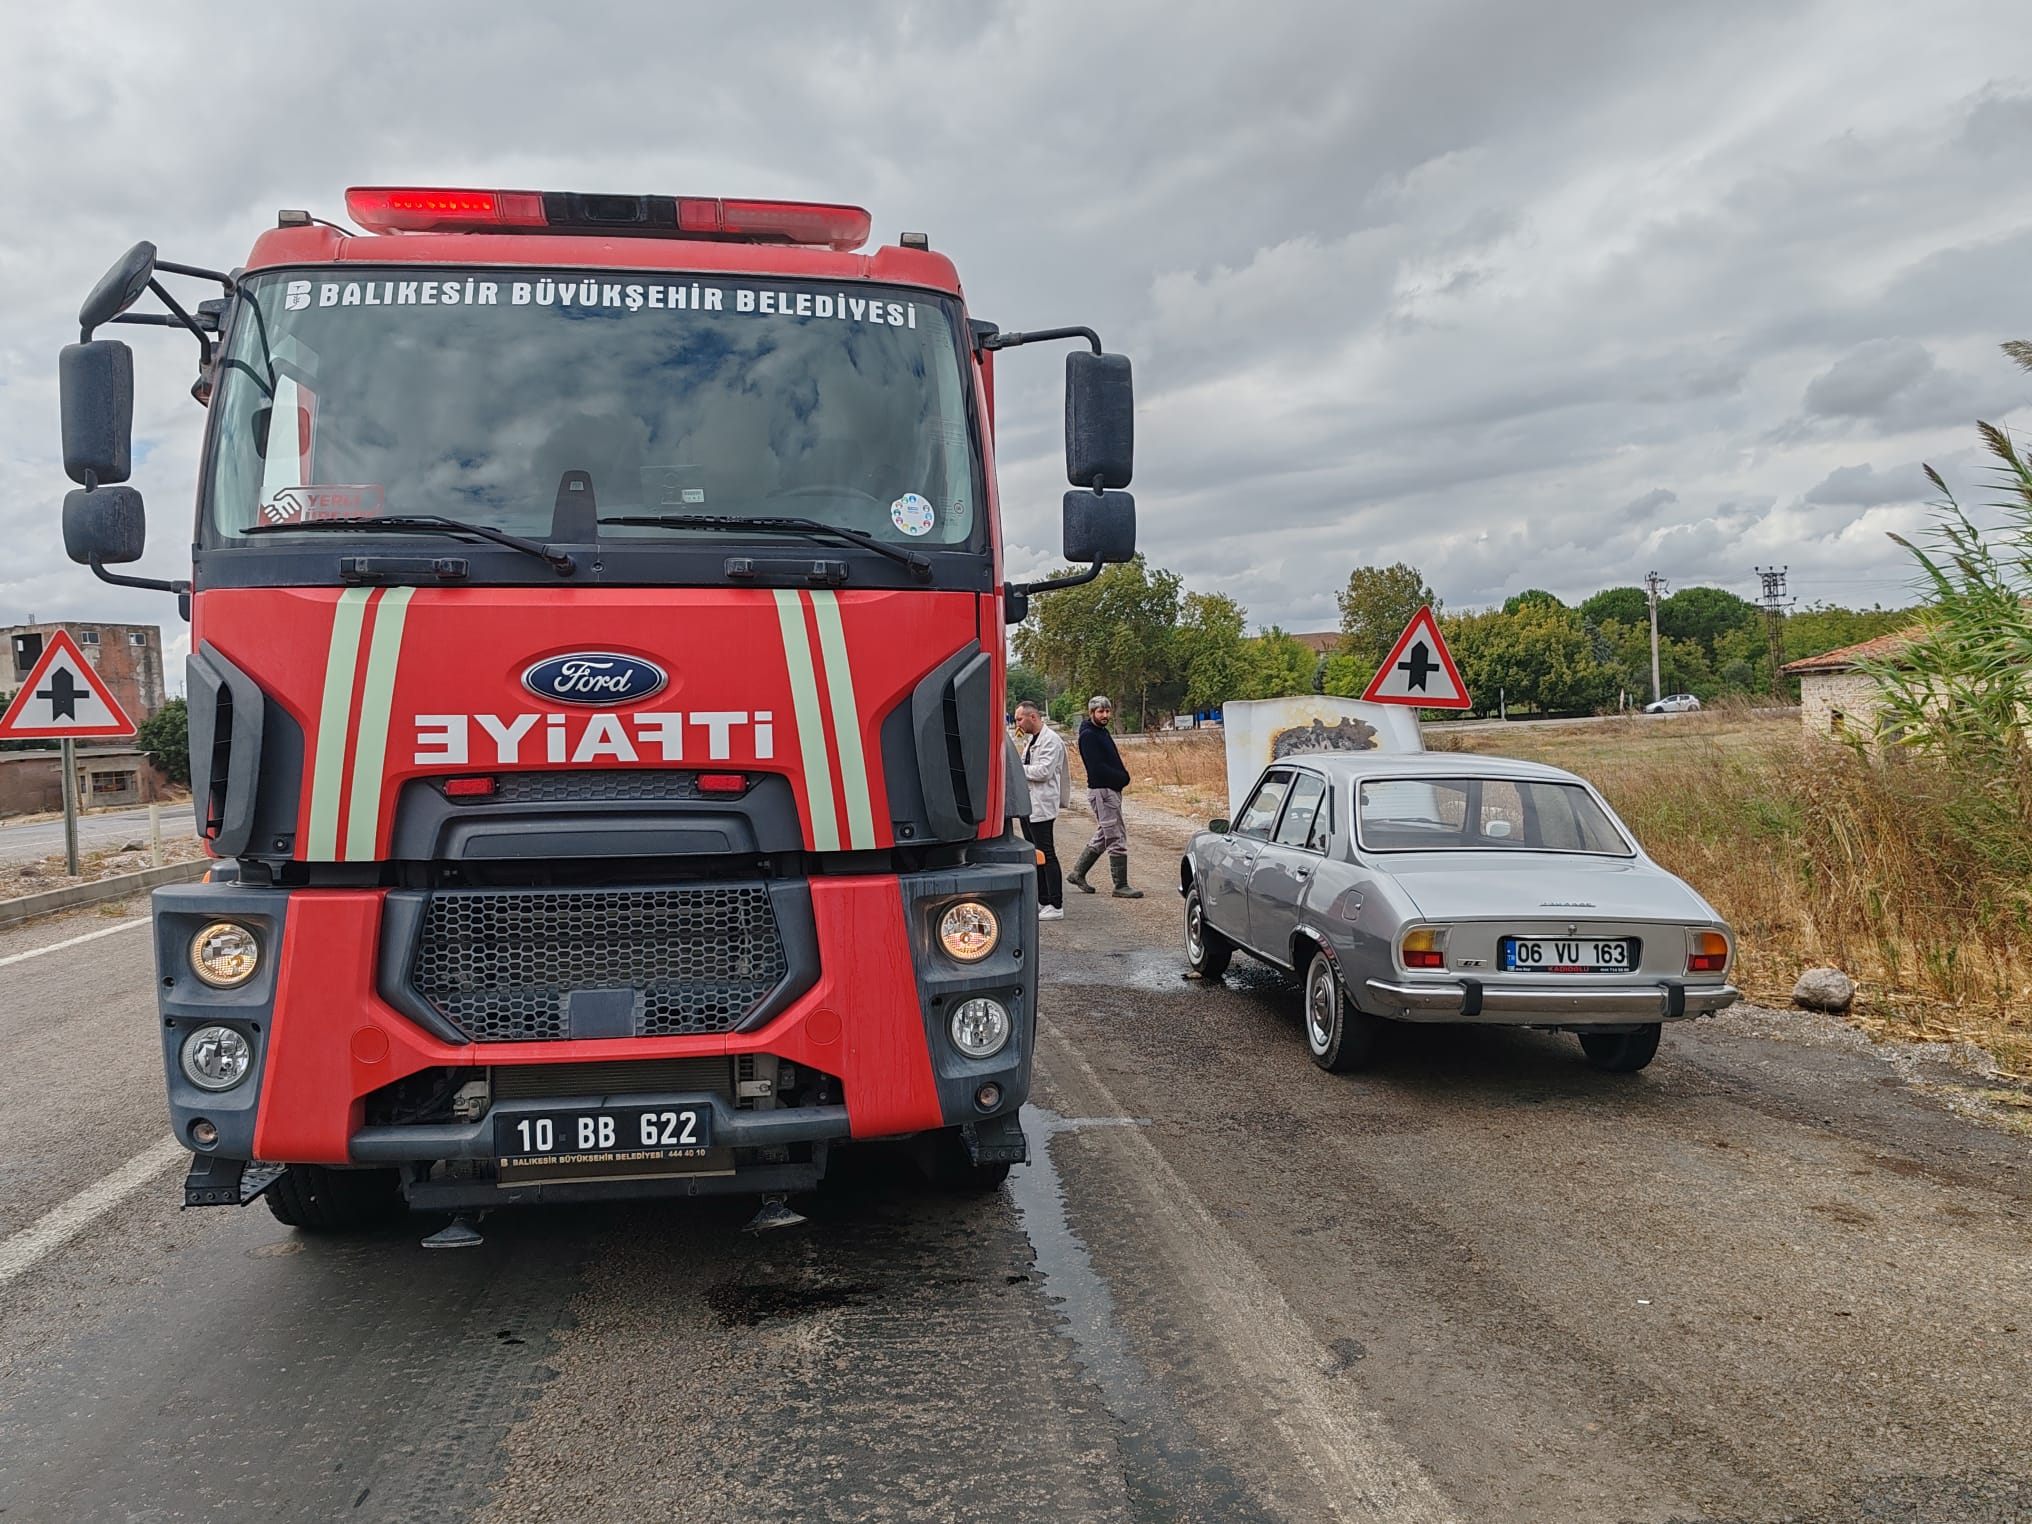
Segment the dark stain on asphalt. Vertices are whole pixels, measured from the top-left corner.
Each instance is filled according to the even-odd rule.
[[[880,1294],[878,1286],[856,1282],[809,1285],[727,1283],[711,1288],[705,1294],[705,1303],[724,1327],[756,1327],[766,1323],[803,1317],[844,1307],[857,1306]]]

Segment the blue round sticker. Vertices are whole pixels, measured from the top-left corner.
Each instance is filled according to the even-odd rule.
[[[916,492],[909,492],[894,501],[891,507],[891,519],[902,532],[915,537],[927,534],[935,527],[937,511],[928,499]]]

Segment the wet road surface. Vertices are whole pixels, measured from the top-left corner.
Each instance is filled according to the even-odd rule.
[[[1046,1015],[1030,1130],[1037,1161],[984,1199],[933,1194],[893,1150],[850,1154],[798,1230],[753,1239],[739,1231],[753,1204],[733,1201],[496,1214],[478,1251],[421,1253],[423,1222],[341,1242],[293,1234],[261,1210],[177,1212],[180,1167],[165,1150],[146,932],[88,914],[0,934],[0,1520],[823,1519],[1671,1521],[2032,1520],[2032,1175],[2025,1138],[1971,1124],[1871,1052],[1794,1036],[1790,1020],[1734,1016],[1671,1030],[1652,1069],[1622,1078],[1586,1069],[1570,1036],[1438,1028],[1404,1031],[1373,1073],[1330,1077],[1307,1062],[1289,981],[1240,964],[1224,986],[1181,980],[1168,882],[1177,834],[1138,829],[1140,904],[1078,897],[1045,938]]]

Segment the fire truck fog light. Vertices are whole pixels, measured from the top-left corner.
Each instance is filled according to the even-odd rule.
[[[216,1125],[205,1119],[198,1119],[190,1125],[189,1132],[192,1141],[199,1147],[210,1148],[216,1145],[219,1140],[219,1133]]]
[[[220,1025],[208,1025],[197,1029],[186,1038],[181,1048],[181,1067],[187,1079],[201,1089],[214,1092],[229,1090],[245,1080],[251,1066],[251,1045],[237,1029]]]
[[[991,998],[977,997],[963,1002],[954,1010],[950,1022],[950,1035],[956,1048],[969,1058],[984,1059],[997,1055],[1007,1043],[1011,1028],[1008,1012],[1001,1003]]]
[[[947,908],[939,922],[939,939],[945,951],[956,960],[966,963],[976,962],[992,953],[999,939],[999,922],[994,912],[986,905],[976,901],[965,901]]]
[[[250,930],[234,923],[222,921],[208,924],[190,942],[189,959],[192,969],[203,982],[215,988],[232,988],[246,983],[256,972],[260,957],[258,941]]]
[[[977,1090],[975,1099],[978,1108],[983,1111],[992,1111],[1001,1103],[1002,1093],[998,1084],[990,1082],[982,1085]]]

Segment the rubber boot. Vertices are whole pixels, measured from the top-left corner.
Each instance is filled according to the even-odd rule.
[[[1131,888],[1128,884],[1128,861],[1126,856],[1110,856],[1109,860],[1113,886],[1112,897],[1128,899],[1139,899],[1143,897],[1142,891]]]
[[[1098,859],[1100,855],[1100,850],[1090,845],[1082,851],[1073,868],[1066,876],[1066,881],[1083,893],[1092,894],[1097,892],[1094,886],[1088,882],[1085,875]]]

